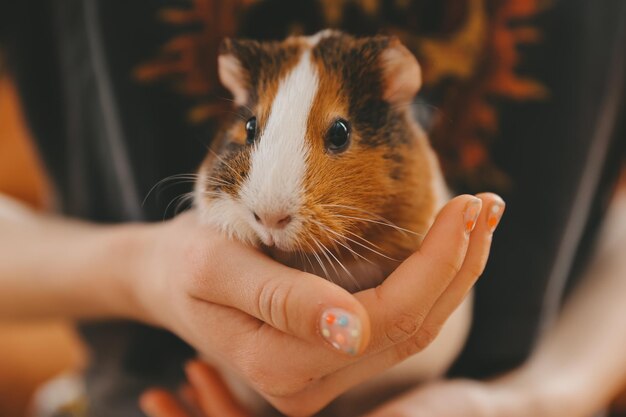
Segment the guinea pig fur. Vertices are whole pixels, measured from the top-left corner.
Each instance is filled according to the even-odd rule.
[[[396,38],[383,36],[359,38],[333,31],[324,31],[309,37],[292,37],[280,42],[258,42],[250,40],[225,40],[219,59],[219,76],[233,96],[237,115],[229,120],[213,142],[213,147],[200,168],[195,191],[195,204],[203,220],[235,239],[261,248],[280,262],[331,280],[352,292],[378,285],[407,257],[418,248],[436,213],[448,197],[438,163],[425,134],[413,118],[411,103],[420,86],[420,68],[415,58]],[[395,395],[397,387],[408,387],[443,375],[460,351],[466,339],[471,321],[471,295],[449,319],[434,342],[418,354],[349,390],[332,403],[341,416],[359,415]],[[258,415],[273,415],[262,398],[244,384],[237,374],[213,361],[239,399]]]
[[[335,31],[324,31],[309,37],[292,37],[280,42],[259,42],[251,40],[224,40],[218,62],[220,79],[233,95],[236,111],[213,142],[212,151],[201,165],[195,191],[195,203],[203,220],[237,240],[260,247],[282,263],[329,279],[352,291],[377,285],[403,260],[418,248],[437,211],[447,197],[438,163],[424,133],[413,117],[411,103],[421,84],[420,68],[415,58],[396,38],[383,36],[357,38]]]

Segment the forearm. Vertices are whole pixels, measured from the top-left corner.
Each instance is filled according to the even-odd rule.
[[[626,212],[626,196],[623,192],[613,205],[597,256],[586,277],[569,301],[555,327],[548,332],[525,368],[531,379],[536,380],[535,376],[540,375],[539,389],[546,393],[563,394],[565,400],[578,402],[586,411],[593,412],[607,404],[624,385],[626,378],[626,259],[623,252],[626,245],[626,227],[624,216]]]
[[[100,226],[37,214],[4,198],[0,198],[0,318],[21,318],[59,316],[74,318],[133,317],[138,315],[127,284],[137,273],[134,260],[141,249],[136,243],[135,229],[140,230],[143,226]]]

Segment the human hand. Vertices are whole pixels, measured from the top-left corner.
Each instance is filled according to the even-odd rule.
[[[178,396],[165,390],[157,388],[148,390],[142,394],[139,401],[140,407],[144,413],[150,417],[251,417],[250,413],[238,403],[217,371],[201,361],[196,360],[188,363],[185,367],[185,373],[189,382],[182,387]]]
[[[331,283],[312,275],[290,269],[273,261],[257,251],[226,239],[210,229],[197,225],[192,213],[150,230],[142,241],[148,242],[133,290],[144,312],[144,320],[168,328],[194,346],[200,353],[237,371],[249,384],[282,412],[295,415],[312,414],[349,388],[394,365],[428,346],[482,272],[488,255],[494,223],[490,213],[493,206],[503,209],[502,200],[491,194],[482,194],[479,200],[471,196],[461,196],[454,199],[442,210],[419,251],[406,260],[381,286],[352,295]],[[358,335],[353,342],[354,355],[339,354],[323,337],[320,321],[328,308],[339,309],[351,325],[360,321]],[[477,219],[465,215],[469,210],[478,213],[481,203],[485,208]],[[466,232],[476,224],[472,234]]]
[[[567,381],[555,382],[551,375],[532,375],[523,368],[502,377],[486,382],[467,380],[453,380],[436,382],[413,390],[387,403],[370,413],[365,417],[548,417],[589,417],[594,411],[583,405],[585,395],[577,395],[573,385]]]

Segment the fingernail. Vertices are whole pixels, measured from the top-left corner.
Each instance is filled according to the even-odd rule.
[[[482,200],[476,198],[472,198],[466,205],[464,213],[464,225],[466,234],[470,234],[475,228],[477,219],[480,213],[482,205]]]
[[[489,209],[489,213],[487,218],[487,222],[488,226],[490,232],[493,233],[497,227],[504,211],[505,205],[504,201],[495,201]]]
[[[340,351],[350,355],[355,355],[358,351],[361,341],[362,331],[360,319],[353,314],[339,308],[329,308],[322,313],[320,320],[320,331],[322,336],[331,346]]]

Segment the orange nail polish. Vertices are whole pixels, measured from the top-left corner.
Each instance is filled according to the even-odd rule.
[[[464,225],[466,234],[470,234],[475,227],[477,219],[480,213],[482,205],[482,200],[475,198],[468,202],[465,208],[464,215]]]
[[[487,224],[490,232],[493,233],[498,225],[504,211],[505,206],[503,202],[496,201],[491,207],[487,219]]]

